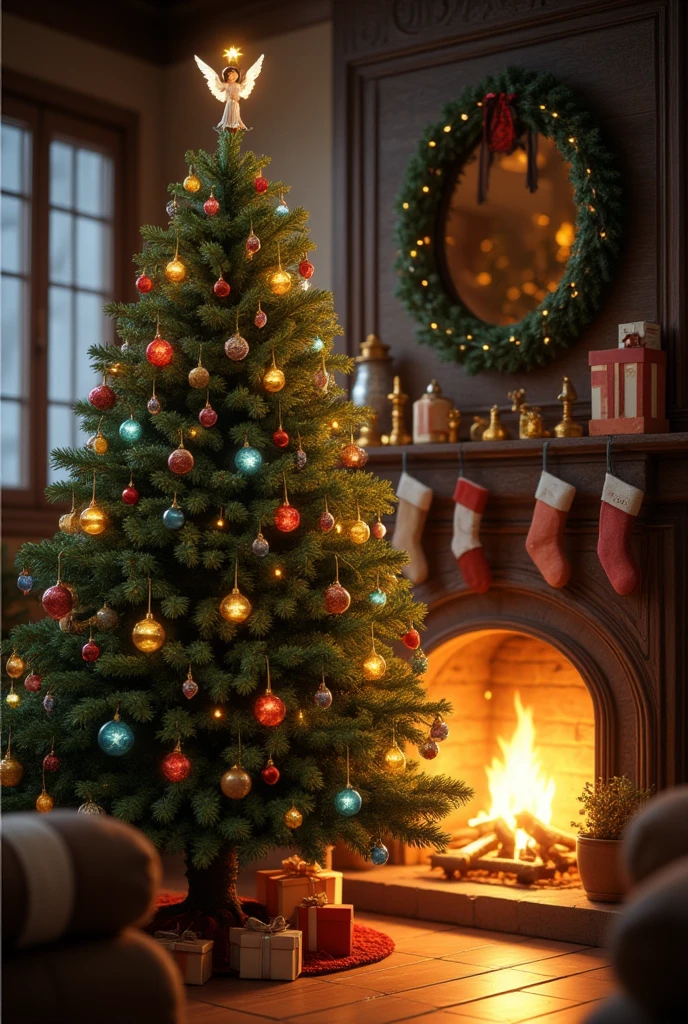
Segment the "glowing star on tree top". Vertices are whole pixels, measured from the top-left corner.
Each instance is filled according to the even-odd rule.
[[[237,62],[242,52],[233,47],[223,53],[229,63],[219,75],[196,55],[195,60],[206,80],[209,88],[214,97],[225,104],[222,118],[216,127],[220,130],[227,130],[231,132],[250,130],[243,122],[240,115],[240,100],[245,99],[250,95],[262,68],[264,57],[263,53],[243,76]]]

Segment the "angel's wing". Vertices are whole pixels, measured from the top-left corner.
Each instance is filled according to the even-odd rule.
[[[244,81],[241,86],[241,90],[240,95],[242,99],[247,98],[253,90],[256,80],[261,71],[264,58],[263,53],[249,69],[245,75]]]
[[[197,56],[195,56],[196,63],[206,80],[209,88],[214,97],[224,103],[226,99],[224,84],[213,68],[212,68]]]

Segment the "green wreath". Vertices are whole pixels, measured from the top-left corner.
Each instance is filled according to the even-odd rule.
[[[459,100],[444,107],[442,120],[426,128],[416,152],[408,164],[402,188],[396,202],[398,255],[395,265],[399,278],[397,294],[410,314],[419,322],[418,341],[433,347],[442,360],[463,363],[470,374],[489,369],[511,374],[548,363],[576,340],[598,310],[620,248],[623,214],[621,186],[613,157],[602,142],[598,123],[579,103],[574,93],[550,75],[508,67],[504,72],[465,89]],[[571,163],[570,179],[578,212],[575,238],[563,276],[556,289],[519,323],[506,326],[488,324],[476,317],[462,302],[446,293],[432,240],[441,235],[448,178],[453,182],[482,139],[482,101],[487,93],[514,93],[513,106],[521,126],[553,139],[564,159]]]

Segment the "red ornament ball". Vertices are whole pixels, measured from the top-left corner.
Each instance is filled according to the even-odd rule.
[[[378,539],[382,539],[386,536],[387,530],[386,526],[382,522],[378,521],[373,524],[371,528],[371,532],[374,538]]]
[[[73,597],[69,589],[63,583],[58,583],[45,591],[42,598],[42,605],[47,614],[56,621],[66,616],[72,610],[74,602]]]
[[[329,383],[329,379],[326,369],[321,368],[315,372],[313,379],[316,386],[321,390],[326,391]]]
[[[114,407],[117,401],[117,396],[114,390],[109,386],[104,383],[90,390],[88,398],[90,404],[96,409],[100,411],[107,411]]]
[[[210,428],[214,426],[218,418],[218,414],[210,405],[206,405],[203,409],[200,410],[198,417],[200,424],[206,428]]]
[[[60,759],[53,752],[44,757],[43,762],[43,770],[50,772],[56,772],[60,767]]]
[[[269,184],[268,180],[260,173],[254,180],[254,187],[256,192],[260,194],[264,193],[268,190]]]
[[[215,197],[211,195],[204,203],[203,207],[205,212],[209,216],[215,216],[218,212],[220,207],[218,201]]]
[[[140,495],[137,489],[133,486],[129,485],[122,491],[122,501],[128,505],[136,505],[140,499]]]
[[[309,279],[313,276],[315,269],[314,265],[308,260],[304,259],[298,264],[298,271],[301,277],[305,279]]]
[[[191,771],[191,761],[179,750],[175,750],[168,754],[163,760],[161,764],[162,771],[167,780],[172,783],[177,783],[186,779],[189,775]]]
[[[286,715],[286,707],[284,703],[278,696],[271,692],[267,692],[255,700],[254,709],[254,714],[258,722],[262,725],[268,727],[273,727],[279,725],[284,719]]]
[[[266,325],[267,321],[267,315],[261,308],[256,314],[254,319],[254,323],[257,328],[262,328]]]
[[[174,450],[168,457],[168,468],[177,475],[186,475],[194,468],[194,459],[192,454],[186,449],[181,447]]]
[[[150,278],[145,274],[141,274],[136,280],[136,287],[139,292],[143,294],[150,292],[153,286]]]
[[[261,772],[262,777],[264,782],[269,785],[274,785],[279,781],[280,775],[280,771],[270,760],[266,766]]]
[[[425,759],[430,760],[434,759],[439,753],[439,746],[432,738],[428,737],[418,749],[419,754]]]
[[[24,679],[24,687],[29,692],[38,692],[41,688],[42,682],[42,678],[39,674],[31,673]]]
[[[173,347],[169,342],[162,338],[156,338],[150,342],[146,349],[146,359],[152,365],[158,367],[165,367],[171,362],[173,355]]]
[[[335,517],[328,511],[324,511],[320,516],[318,520],[318,525],[321,531],[325,532],[329,532],[335,527]]]
[[[215,283],[213,287],[214,293],[221,298],[225,298],[231,293],[231,288],[228,282],[221,277]]]
[[[89,640],[82,648],[82,652],[81,652],[83,660],[87,662],[95,662],[100,657],[101,651],[100,647],[92,640]]]
[[[282,449],[287,447],[290,439],[288,434],[284,429],[280,428],[273,433],[272,440],[276,447]]]
[[[350,607],[351,599],[349,592],[338,583],[334,582],[325,590],[324,599],[324,605],[327,612],[333,614],[342,614]]]
[[[274,519],[275,526],[282,532],[288,533],[296,529],[300,523],[300,514],[298,510],[289,504],[285,503],[277,508]]]
[[[341,454],[341,460],[344,466],[348,468],[361,468],[366,465],[368,458],[368,453],[362,448],[354,443],[346,445]]]
[[[415,628],[411,627],[401,638],[402,641],[408,649],[415,650],[420,646],[421,640],[420,634]]]

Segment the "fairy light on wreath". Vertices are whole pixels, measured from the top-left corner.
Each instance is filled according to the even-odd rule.
[[[418,324],[418,340],[432,347],[441,358],[462,363],[470,373],[491,369],[510,373],[529,369],[551,359],[576,340],[598,310],[620,248],[622,229],[622,193],[613,155],[599,140],[599,127],[571,90],[557,82],[552,75],[512,68],[464,90],[458,101],[445,107],[444,120],[428,128],[408,169],[397,203],[398,295]],[[519,323],[505,326],[481,322],[462,302],[440,286],[435,290],[421,282],[440,279],[434,247],[425,240],[432,237],[445,195],[436,177],[455,175],[482,139],[483,127],[495,102],[511,104],[519,126],[552,139],[565,160],[571,163],[570,179],[577,208],[576,234],[563,277],[553,291]],[[585,303],[572,301],[581,288],[570,285],[585,280]],[[542,332],[542,308],[549,309],[547,332]],[[489,94],[490,108],[482,102]]]

